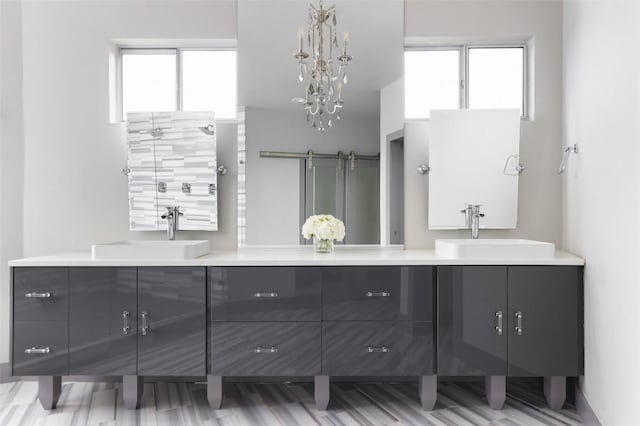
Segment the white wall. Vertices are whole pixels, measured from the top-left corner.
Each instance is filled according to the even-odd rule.
[[[603,425],[629,425],[638,423],[638,404],[640,400],[640,334],[637,329],[640,322],[640,288],[637,267],[640,251],[640,125],[640,56],[636,53],[640,42],[640,3],[628,1],[567,1],[564,5],[564,85],[565,107],[564,145],[579,144],[579,154],[571,158],[565,175],[564,222],[564,242],[567,249],[587,259],[585,278],[585,375],[581,383],[583,392]]]
[[[18,212],[2,218],[2,265],[6,264],[6,259],[76,250],[87,250],[92,243],[122,239],[165,238],[161,233],[128,232],[127,180],[120,170],[127,164],[124,124],[109,124],[109,47],[112,39],[233,39],[237,38],[236,1],[50,1],[2,2],[3,117],[2,128],[2,211]],[[214,233],[183,232],[184,237],[209,239],[213,248],[236,248],[236,130],[234,124],[218,126],[218,160],[229,168],[230,173],[219,180],[219,231]],[[0,362],[6,359],[8,345],[5,325],[9,322],[2,317]],[[0,295],[3,309],[8,301],[6,268],[1,270],[3,280]],[[20,49],[22,54],[22,105],[19,97],[20,79]],[[6,74],[6,57],[17,59]],[[20,171],[22,149],[24,152],[24,185]],[[21,2],[22,18],[6,10],[18,10]],[[5,161],[18,167],[17,173],[5,166]],[[11,146],[6,145],[8,131],[13,135]],[[11,126],[5,125],[5,113],[12,118]],[[23,110],[24,138],[21,133],[20,118]],[[13,96],[5,96],[6,88]]]
[[[454,41],[507,41],[534,38],[533,103],[534,120],[522,122],[520,154],[522,163],[527,168],[520,178],[519,186],[518,227],[514,230],[482,230],[481,235],[493,237],[520,237],[550,241],[560,245],[562,237],[562,180],[556,173],[560,160],[562,125],[562,6],[560,0],[541,1],[531,0],[513,1],[430,1],[407,0],[405,7],[405,36],[409,38]],[[433,248],[435,239],[461,237],[468,235],[466,231],[431,231],[427,229],[427,199],[428,175],[418,175],[415,168],[422,163],[428,164],[428,148],[421,134],[420,123],[408,123],[405,138],[405,246],[409,248]]]
[[[348,117],[336,123],[333,128],[322,134],[311,128],[305,119],[304,112],[291,113],[284,111],[247,107],[246,112],[246,160],[247,224],[246,245],[296,245],[300,243],[300,161],[291,159],[260,158],[259,151],[264,150],[271,151],[304,152],[311,150],[321,153],[337,153],[340,149],[346,154],[354,150],[357,154],[374,155],[379,151],[379,123],[377,118]]]
[[[7,265],[8,260],[22,256],[23,200],[22,186],[23,182],[23,159],[22,94],[21,29],[21,2],[0,2],[0,364],[9,360],[9,348],[8,341],[10,321],[8,314],[9,310],[9,271]]]

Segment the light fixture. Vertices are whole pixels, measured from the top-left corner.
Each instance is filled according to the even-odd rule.
[[[312,127],[322,132],[331,127],[333,118],[340,120],[340,116],[344,103],[342,96],[343,86],[347,84],[346,68],[352,58],[347,52],[347,46],[349,39],[349,34],[344,32],[342,53],[334,59],[334,47],[338,52],[338,42],[336,26],[337,21],[335,5],[325,9],[322,0],[316,6],[309,4],[308,29],[305,36],[304,28],[300,27],[298,36],[299,50],[294,56],[300,66],[299,81],[305,86],[305,94],[303,98],[295,98],[291,101],[302,103],[306,114],[306,118]],[[310,53],[304,51],[305,41]],[[306,62],[310,57],[310,67]]]

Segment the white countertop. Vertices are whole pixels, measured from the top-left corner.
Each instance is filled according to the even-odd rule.
[[[68,267],[129,266],[328,266],[373,265],[554,265],[577,266],[584,265],[585,260],[565,251],[556,251],[555,256],[549,259],[477,258],[445,258],[436,256],[435,250],[406,250],[394,247],[337,247],[333,253],[327,254],[315,253],[312,246],[305,247],[269,248],[251,248],[222,251],[212,251],[206,255],[195,259],[185,260],[121,259],[110,259],[93,260],[90,251],[67,253],[13,260],[8,263],[12,267]]]

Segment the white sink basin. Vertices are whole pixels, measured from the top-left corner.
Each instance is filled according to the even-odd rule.
[[[183,260],[196,258],[207,254],[210,249],[208,240],[196,240],[170,241],[166,240],[164,241],[121,241],[103,244],[92,245],[92,255],[93,259],[156,259]]]
[[[553,258],[555,254],[555,245],[552,243],[521,239],[440,239],[435,242],[436,256],[446,258],[507,258],[530,259],[544,259]]]

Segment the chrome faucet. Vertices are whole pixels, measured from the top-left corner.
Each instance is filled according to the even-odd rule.
[[[479,239],[479,226],[480,218],[485,217],[484,213],[481,213],[480,210],[481,204],[467,204],[465,208],[460,212],[465,214],[466,228],[471,230],[471,239]]]
[[[183,216],[183,213],[179,211],[180,207],[178,206],[166,206],[167,212],[160,217],[167,220],[167,236],[169,240],[175,240],[175,234],[179,227],[179,216]]]

